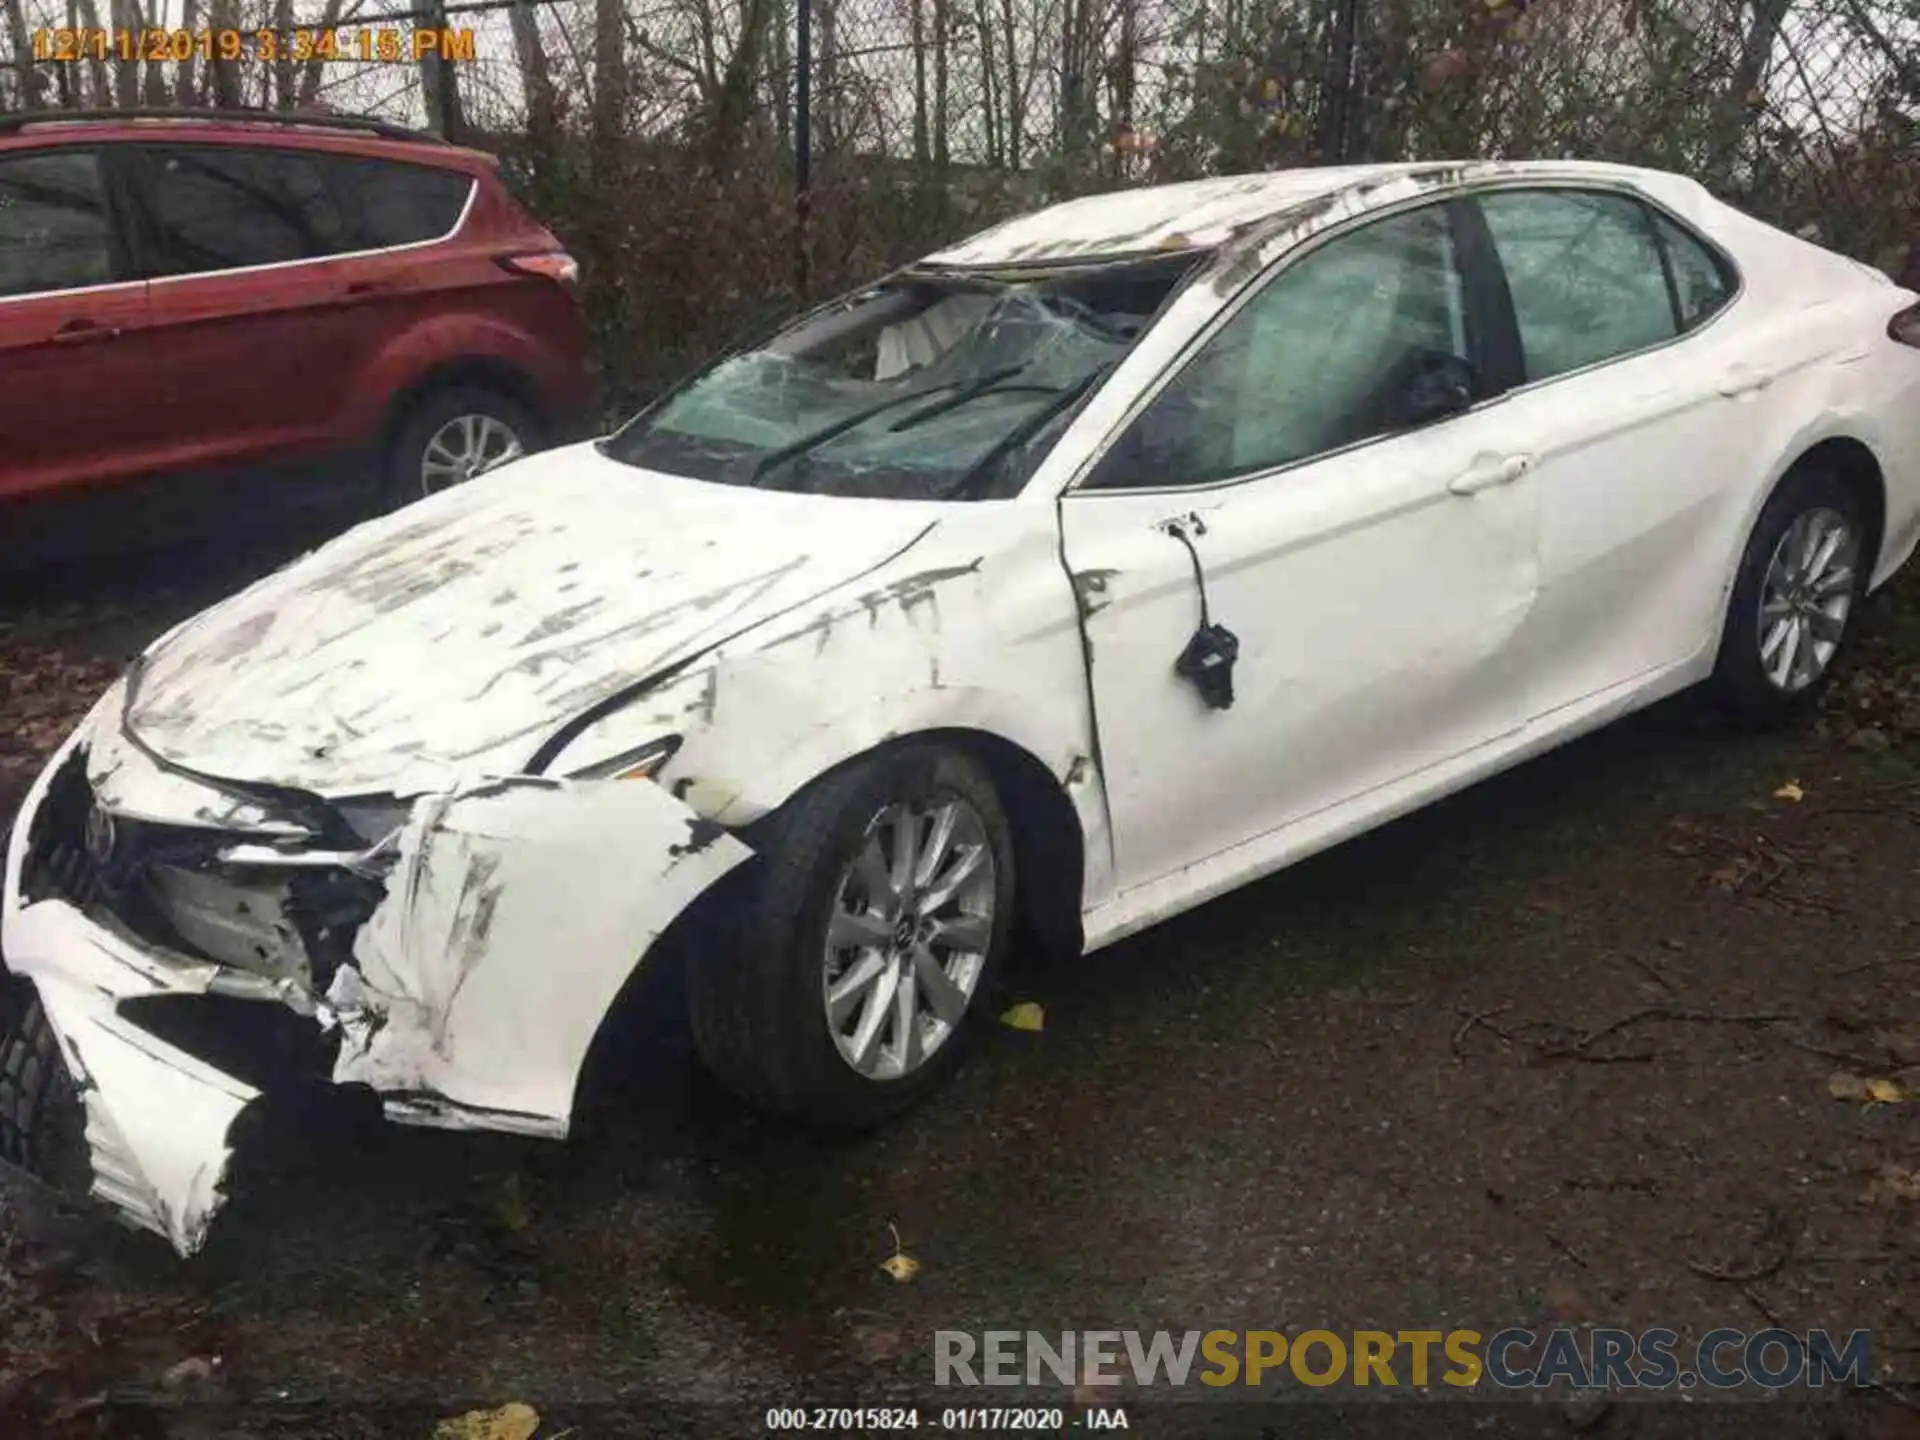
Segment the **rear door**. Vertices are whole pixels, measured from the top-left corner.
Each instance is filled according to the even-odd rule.
[[[1733,270],[1703,242],[1636,194],[1580,188],[1526,188],[1486,192],[1475,199],[1510,290],[1525,378],[1504,405],[1514,442],[1537,457],[1530,483],[1540,507],[1540,596],[1521,643],[1530,717],[1540,719],[1631,686],[1697,654],[1719,631],[1724,540],[1732,508],[1744,503],[1760,470],[1767,427],[1757,422],[1771,377],[1748,368],[1757,348],[1753,332],[1718,321],[1737,290]]]
[[[459,255],[437,244],[458,231],[476,188],[474,178],[458,171],[369,157],[330,155],[317,157],[347,228],[352,257],[342,263],[346,342],[355,371],[364,373],[381,351],[443,309],[468,303],[474,286],[501,284],[505,277],[487,254]],[[441,356],[424,353],[409,368],[416,371]]]
[[[119,478],[151,466],[153,426],[162,422],[165,404],[149,344],[147,285],[132,277],[102,155],[95,150],[62,147],[0,155],[0,495],[24,495],[73,484]]]
[[[332,424],[349,379],[349,332],[337,254],[347,246],[348,228],[311,152],[233,145],[179,144],[140,146],[139,185],[145,244],[154,273],[151,291],[153,323],[164,332],[174,399],[163,432],[181,468],[242,462],[329,447],[334,438]]]

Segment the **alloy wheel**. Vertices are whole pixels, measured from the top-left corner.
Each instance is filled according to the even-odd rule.
[[[856,1072],[873,1080],[898,1080],[918,1070],[950,1039],[972,1003],[994,934],[996,883],[994,855],[981,816],[962,798],[945,798],[927,805],[888,804],[869,821],[852,860],[844,867],[836,885],[824,945],[822,992],[830,1031],[841,1056]]]
[[[421,494],[432,495],[524,455],[524,448],[518,435],[504,422],[487,414],[468,414],[452,418],[432,434],[423,450],[420,471]]]
[[[1760,665],[1770,684],[1783,693],[1794,695],[1822,677],[1841,643],[1854,599],[1861,541],[1851,520],[1837,510],[1822,507],[1803,512],[1790,524],[1774,550],[1761,589],[1758,635]]]

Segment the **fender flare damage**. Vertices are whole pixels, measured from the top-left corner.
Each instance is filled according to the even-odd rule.
[[[751,853],[746,845],[646,780],[563,781],[516,776],[416,802],[399,838],[386,896],[354,938],[353,964],[337,971],[321,1004],[321,1019],[342,1031],[335,1080],[368,1085],[389,1096],[387,1111],[400,1120],[564,1137],[568,1129],[580,1065],[615,996],[671,921]]]
[[[28,796],[10,847],[2,925],[9,968],[35,985],[85,1103],[94,1192],[129,1222],[163,1235],[182,1256],[198,1250],[219,1207],[238,1122],[264,1090],[140,1023],[137,999],[223,995],[285,1005],[339,1038],[328,1079],[377,1091],[390,1118],[405,1123],[563,1138],[568,1134],[580,1072],[603,1018],[662,933],[698,897],[752,854],[747,845],[651,782],[510,776],[414,799],[399,830],[351,860],[378,874],[384,891],[353,935],[351,951],[319,992],[270,987],[242,968],[157,947],[65,897],[44,893],[29,880],[31,841],[49,782],[74,746],[70,740]],[[256,874],[297,868],[299,849],[230,842],[221,853]]]

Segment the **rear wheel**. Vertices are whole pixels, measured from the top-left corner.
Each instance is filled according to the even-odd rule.
[[[1846,643],[1871,562],[1863,507],[1854,491],[1835,475],[1811,469],[1789,474],[1763,508],[1737,572],[1712,685],[1719,699],[1738,719],[1765,725],[1784,723],[1812,708],[1826,687]]]
[[[873,1123],[914,1103],[945,1079],[977,1027],[1008,941],[1014,894],[1014,856],[1008,824],[990,777],[971,757],[945,747],[914,743],[857,762],[808,788],[775,817],[760,845],[761,857],[734,907],[693,947],[686,970],[691,1028],[702,1057],[723,1082],[754,1103],[827,1126]]]
[[[433,391],[416,404],[400,425],[386,459],[386,495],[390,505],[399,506],[444,490],[540,448],[537,422],[525,406],[498,391],[480,386],[455,386]]]

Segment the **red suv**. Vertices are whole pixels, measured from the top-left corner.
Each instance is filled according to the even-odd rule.
[[[17,503],[152,476],[155,512],[193,476],[274,473],[280,461],[330,474],[344,455],[390,505],[445,486],[534,448],[584,414],[594,394],[584,325],[572,292],[578,266],[507,193],[493,157],[365,118],[239,111],[48,112],[0,117],[0,507],[15,522],[38,507]]]

